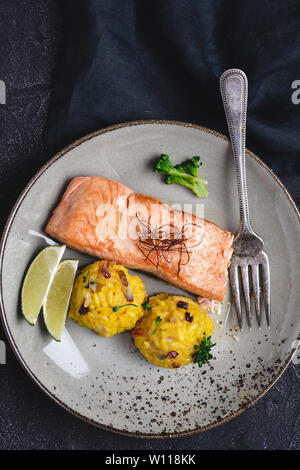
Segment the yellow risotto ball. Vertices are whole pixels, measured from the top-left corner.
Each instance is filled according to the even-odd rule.
[[[72,292],[70,303],[69,317],[74,319],[80,326],[89,328],[95,331],[99,336],[109,337],[123,332],[132,329],[144,313],[142,305],[147,296],[143,282],[139,277],[129,274],[125,267],[116,263],[103,260],[104,261],[97,261],[85,267],[77,277]]]
[[[209,338],[214,330],[214,323],[206,313],[196,302],[191,299],[186,297],[164,294],[159,294],[149,298],[148,304],[148,310],[144,317],[138,321],[132,335],[136,346],[144,357],[149,361],[158,366],[168,368],[176,368],[188,365],[194,361],[193,355],[202,342],[204,337]]]

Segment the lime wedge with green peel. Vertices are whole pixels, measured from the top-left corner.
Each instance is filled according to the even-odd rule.
[[[23,284],[21,296],[22,312],[25,318],[31,325],[35,325],[36,321],[49,288],[57,268],[65,250],[66,246],[50,246],[42,250],[36,257],[31,264],[26,274]]]
[[[64,328],[74,281],[78,264],[78,260],[64,260],[59,265],[56,272],[43,304],[43,314],[46,327],[50,335],[57,341],[61,341],[61,336]]]

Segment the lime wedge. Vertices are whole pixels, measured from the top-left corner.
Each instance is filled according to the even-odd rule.
[[[38,316],[52,280],[66,247],[65,244],[61,246],[50,246],[42,250],[36,257],[31,264],[26,274],[23,284],[21,296],[22,312],[25,318],[31,325],[35,325]]]
[[[61,341],[61,336],[64,328],[74,281],[78,264],[78,260],[64,260],[59,265],[49,289],[43,304],[43,314],[46,327],[50,335],[57,341]]]

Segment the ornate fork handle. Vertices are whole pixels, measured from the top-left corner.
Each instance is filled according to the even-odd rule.
[[[220,79],[221,92],[232,146],[238,185],[238,190],[240,213],[240,232],[253,232],[250,221],[248,205],[247,189],[246,184],[245,151],[246,127],[247,98],[248,96],[248,84],[246,75],[241,70],[235,69],[231,69],[224,72]]]
[[[245,142],[246,134],[247,90],[248,86],[246,75],[238,69],[231,69],[224,72],[220,79],[220,86],[230,137],[237,178],[240,213],[240,229],[233,243],[233,252],[229,269],[229,274],[232,293],[240,328],[242,328],[242,308],[239,277],[241,280],[249,328],[252,324],[251,294],[253,294],[257,319],[260,328],[261,322],[260,291],[261,283],[265,306],[265,310],[268,328],[270,325],[270,274],[268,257],[263,250],[264,242],[253,230],[250,223],[246,182]],[[250,272],[252,282],[250,284]]]

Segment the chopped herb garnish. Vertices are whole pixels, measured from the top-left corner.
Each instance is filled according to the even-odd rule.
[[[153,335],[155,335],[159,326],[159,325],[162,320],[160,316],[159,315],[156,319],[156,326],[153,332]]]
[[[151,310],[151,307],[148,301],[148,300],[142,304],[142,306],[144,309],[145,310]]]
[[[93,281],[89,281],[87,285],[85,287],[86,289],[91,288],[91,286],[98,284],[100,284],[98,282],[91,280]]]
[[[84,283],[88,280],[90,272],[90,270],[88,270],[88,271],[83,277],[83,281]]]
[[[204,335],[203,339],[200,345],[194,345],[195,353],[191,354],[194,360],[193,362],[198,364],[199,367],[202,367],[202,365],[209,362],[212,358],[211,349],[216,344],[211,342],[211,336],[207,337]]]
[[[114,306],[113,308],[113,312],[117,312],[120,309],[127,306],[131,306],[138,307],[138,305],[137,304],[127,303],[129,304],[125,304],[120,306]]]

